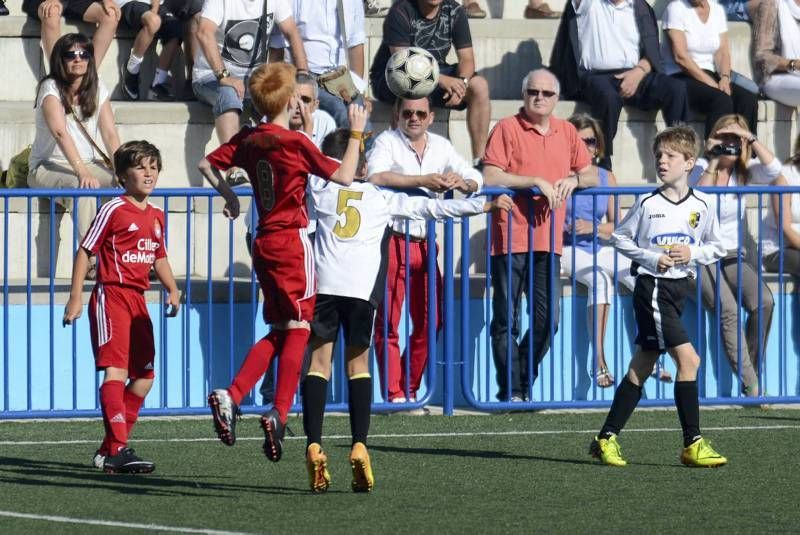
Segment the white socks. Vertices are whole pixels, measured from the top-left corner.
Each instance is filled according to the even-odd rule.
[[[132,74],[139,74],[143,58],[136,57],[131,51],[127,65],[127,70]]]
[[[162,84],[167,82],[169,77],[169,71],[158,68],[157,67],[152,85],[154,86]]]

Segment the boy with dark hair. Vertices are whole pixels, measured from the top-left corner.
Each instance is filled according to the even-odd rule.
[[[133,141],[121,145],[114,155],[115,172],[126,193],[107,203],[100,209],[75,256],[70,296],[65,308],[63,319],[64,324],[70,324],[81,315],[83,284],[89,268],[89,255],[98,255],[97,281],[89,303],[90,332],[97,370],[104,370],[100,399],[106,435],[94,458],[94,465],[110,473],[151,473],[156,466],[152,463],[141,459],[126,445],[146,395],[153,385],[155,349],[152,324],[147,310],[144,293],[150,287],[149,276],[151,266],[167,292],[168,316],[176,316],[179,305],[179,292],[166,255],[163,230],[165,226],[163,211],[147,201],[156,185],[161,167],[161,157],[157,148],[146,141]]]
[[[350,460],[353,477],[351,487],[354,492],[370,492],[374,483],[366,442],[370,419],[372,385],[369,370],[369,351],[376,308],[383,298],[387,275],[390,226],[393,217],[420,220],[476,215],[495,209],[509,210],[513,204],[510,197],[503,195],[490,202],[481,197],[453,200],[440,200],[425,196],[415,197],[383,189],[365,181],[366,170],[362,159],[357,180],[347,187],[312,179],[311,192],[317,215],[317,229],[315,239],[315,254],[318,277],[318,296],[311,325],[311,365],[303,383],[303,421],[307,439],[306,459],[310,487],[313,492],[325,492],[330,484],[326,455],[321,448],[322,430],[333,346],[341,325],[344,334],[348,381],[348,394],[352,441]],[[322,145],[323,153],[336,158],[342,158],[351,135],[349,130],[339,129],[327,136]]]
[[[612,235],[612,242],[619,251],[632,260],[631,272],[636,278],[633,303],[637,326],[636,351],[630,363],[628,371],[616,391],[610,411],[598,436],[591,442],[590,453],[604,464],[615,466],[626,465],[616,438],[633,412],[641,396],[642,387],[661,353],[667,350],[677,364],[674,399],[683,433],[683,448],[680,459],[687,466],[712,467],[724,465],[728,460],[715,451],[701,435],[697,373],[700,361],[681,322],[682,309],[698,264],[708,265],[724,257],[726,252],[719,234],[719,226],[712,197],[688,187],[688,174],[694,167],[697,151],[697,136],[690,127],[680,126],[665,129],[656,136],[653,146],[658,176],[664,184],[652,193],[639,198]]]
[[[246,127],[199,163],[199,169],[212,186],[220,192],[226,201],[224,214],[233,220],[239,213],[238,198],[219,172],[235,166],[245,169],[253,184],[253,193],[258,215],[257,235],[253,244],[253,265],[264,296],[263,320],[274,328],[250,349],[239,371],[228,388],[214,390],[208,397],[218,437],[227,445],[235,444],[235,425],[238,406],[263,375],[275,354],[280,355],[277,383],[273,408],[262,416],[261,425],[265,435],[264,452],[270,461],[280,461],[285,424],[297,387],[314,308],[316,295],[313,254],[307,235],[308,218],[305,205],[305,193],[309,173],[346,185],[350,184],[356,171],[367,113],[362,106],[350,105],[349,114],[353,128],[341,163],[322,154],[306,133],[289,130],[289,118],[298,105],[295,83],[296,68],[286,63],[274,63],[261,66],[253,72],[249,84],[253,103],[260,114],[269,117],[270,121],[252,128]]]

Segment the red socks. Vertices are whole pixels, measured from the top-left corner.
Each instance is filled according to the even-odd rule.
[[[275,329],[252,346],[228,390],[234,403],[239,406],[241,401],[252,389],[268,368],[274,356],[281,346],[285,335],[284,331]]]
[[[310,335],[310,330],[301,328],[286,330],[283,346],[280,351],[276,391],[274,401],[274,407],[278,412],[282,423],[286,422],[298,385],[305,351]]]
[[[127,429],[128,437],[130,437],[132,428],[138,419],[139,412],[144,402],[144,398],[132,393],[129,389],[125,389],[123,397],[126,413]]]
[[[107,454],[113,456],[127,445],[128,433],[128,426],[126,417],[127,409],[124,401],[125,389],[125,384],[121,381],[106,381],[100,388],[100,402],[102,410],[104,426],[106,430],[106,438],[103,443],[107,448]]]

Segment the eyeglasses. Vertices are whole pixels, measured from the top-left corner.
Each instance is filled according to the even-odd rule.
[[[304,103],[306,104],[310,104],[312,103],[314,99],[312,97],[306,96],[300,96],[300,100]]]
[[[423,120],[427,118],[429,112],[422,110],[412,110],[406,109],[401,111],[401,115],[404,119],[409,120],[415,115],[419,120]]]
[[[595,137],[588,137],[586,138],[582,138],[582,140],[587,146],[591,146],[593,147],[597,146],[597,138]]]
[[[550,98],[557,94],[553,91],[547,90],[529,89],[525,89],[528,96],[535,97],[541,96],[545,98]]]
[[[62,53],[62,59],[70,61],[74,60],[79,59],[83,61],[87,61],[91,56],[89,52],[85,50],[69,50]]]

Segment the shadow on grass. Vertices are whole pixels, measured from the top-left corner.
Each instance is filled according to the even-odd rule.
[[[782,416],[778,416],[765,414],[763,415],[754,414],[750,415],[742,415],[738,418],[747,419],[768,420],[783,421],[787,421],[800,422],[800,416],[796,417]]]
[[[0,457],[0,483],[46,487],[56,487],[91,490],[105,490],[128,495],[206,497],[238,499],[238,493],[245,492],[260,494],[287,495],[308,495],[307,489],[262,485],[249,485],[208,482],[205,475],[179,476],[173,478],[145,475],[106,474],[96,469],[80,464],[55,461],[8,457]]]

